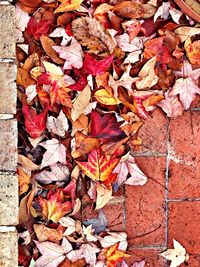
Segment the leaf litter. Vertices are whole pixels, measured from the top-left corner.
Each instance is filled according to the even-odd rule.
[[[139,167],[134,159],[132,152],[140,150],[142,142],[138,136],[141,126],[153,113],[156,108],[161,108],[169,118],[175,118],[189,109],[196,96],[200,94],[199,84],[200,68],[200,29],[196,23],[184,15],[172,1],[118,1],[50,0],[22,1],[16,1],[17,55],[18,72],[17,76],[19,136],[19,156],[18,169],[20,202],[19,243],[19,265],[25,267],[36,266],[40,267],[89,266],[128,267],[126,260],[131,256],[126,253],[128,244],[126,233],[109,231],[109,224],[102,208],[113,198],[113,194],[124,184],[128,186],[143,186],[149,179]],[[174,248],[161,253],[175,267],[188,260],[186,250],[174,239]],[[82,219],[82,212],[89,202],[99,215],[86,220]],[[145,267],[145,260],[134,263],[130,266]]]

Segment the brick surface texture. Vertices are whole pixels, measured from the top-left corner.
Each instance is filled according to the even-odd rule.
[[[4,1],[0,1],[0,133],[1,137],[0,154],[0,267],[18,267],[18,239],[15,227],[18,222],[18,185],[17,176],[15,175],[17,162],[17,122],[13,115],[16,113],[16,98],[17,92],[15,83],[16,77],[16,67],[14,63],[15,59],[15,10],[14,6]]]

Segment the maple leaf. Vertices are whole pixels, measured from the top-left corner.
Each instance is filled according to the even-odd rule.
[[[22,32],[25,31],[26,28],[30,18],[30,16],[25,12],[17,5],[15,10],[16,16],[16,20],[17,36],[17,41],[21,43],[24,41],[23,37]]]
[[[100,75],[106,72],[107,70],[110,66],[113,60],[113,55],[108,56],[101,60],[97,60],[88,53],[86,53],[84,59],[83,66],[83,70],[88,74],[90,74],[94,76],[96,75]]]
[[[184,109],[183,106],[179,100],[177,96],[170,96],[168,91],[167,93],[166,91],[165,95],[165,99],[161,100],[158,104],[157,102],[157,106],[161,107],[163,111],[167,114],[168,117],[175,118],[181,115],[182,114]]]
[[[65,115],[62,110],[61,110],[57,118],[53,117],[54,116],[49,116],[47,119],[47,125],[46,123],[47,129],[51,132],[52,132],[57,135],[62,137],[66,135],[65,134],[69,127],[68,121]]]
[[[123,232],[107,232],[107,235],[104,237],[100,237],[99,240],[103,248],[109,248],[114,245],[117,244],[118,244],[118,249],[125,251],[126,251],[128,245],[127,240],[127,234]]]
[[[82,244],[80,248],[82,252],[83,256],[88,264],[90,264],[90,266],[95,266],[96,260],[96,255],[100,250],[95,244],[89,243],[87,244]]]
[[[35,241],[37,247],[42,255],[42,256],[37,259],[34,266],[37,267],[45,266],[46,267],[58,267],[60,263],[62,263],[66,257],[66,255],[71,249],[72,251],[72,247],[65,237],[63,240],[61,246],[55,243],[49,242],[50,241],[42,242]]]
[[[34,37],[34,39],[38,41],[42,35],[47,35],[49,30],[50,25],[52,22],[52,20],[38,20],[34,17],[31,17],[27,25],[27,27],[26,32]]]
[[[174,96],[179,95],[181,103],[183,104],[185,110],[188,110],[193,100],[195,99],[196,95],[196,94],[200,94],[200,89],[198,85],[196,84],[195,80],[189,77],[187,78],[180,78],[176,80],[174,85],[169,95],[172,96]]]
[[[132,40],[130,41],[129,35],[126,33],[124,33],[124,34],[116,36],[115,38],[119,47],[125,52],[131,52],[140,51],[141,54],[143,48],[144,42],[148,39],[145,37],[136,37]]]
[[[53,12],[56,13],[63,12],[72,11],[78,9],[83,1],[84,0],[59,0],[61,3],[58,8]]]
[[[63,74],[63,72],[60,67],[48,62],[43,62],[43,63],[45,67],[46,71],[45,73],[40,75],[38,79],[38,84],[44,84],[51,85],[50,90],[51,105],[55,104],[56,100],[57,101],[64,105],[71,107],[71,105],[72,105],[70,96],[68,94],[69,91],[68,86],[75,83],[75,82],[70,76],[66,75]]]
[[[40,168],[41,169],[47,166],[53,165],[57,163],[58,162],[62,163],[66,163],[66,149],[64,145],[59,143],[59,142],[57,139],[53,138],[53,139],[45,141],[39,144],[42,146],[46,149],[46,151],[43,156],[42,162]]]
[[[50,190],[47,196],[47,199],[44,198],[40,196],[38,197],[40,206],[41,206],[42,210],[42,214],[49,220],[51,220],[56,223],[60,220],[63,216],[71,211],[72,206],[71,202],[67,201],[65,201],[65,197],[62,190],[60,189],[55,192],[54,192]]]
[[[100,148],[99,149],[95,149],[89,154],[88,158],[88,162],[83,162],[77,161],[77,163],[84,173],[94,181],[100,181],[104,183],[106,183],[110,178],[114,169],[118,163],[120,159],[115,158],[111,158],[105,155],[104,154]]]
[[[111,35],[110,34],[99,21],[94,18],[86,17],[82,17],[72,21],[72,30],[76,39],[82,44],[80,45],[86,46],[89,50],[90,53],[94,53],[97,54],[101,52],[105,52],[111,54],[114,52],[115,47],[115,43]]]
[[[94,95],[97,100],[102,104],[107,105],[115,105],[120,104],[120,103],[119,99],[115,98],[112,93],[108,90],[104,89],[99,89],[101,90],[97,90]]]
[[[87,78],[84,72],[85,71],[77,70],[79,69],[74,69],[74,74],[76,79],[76,83],[72,85],[71,85],[68,87],[72,90],[78,91],[82,91],[86,86],[88,82],[87,79]]]
[[[118,243],[112,246],[107,250],[105,254],[106,260],[106,266],[109,267],[116,267],[118,263],[119,263],[125,258],[131,257],[130,256],[130,255],[125,253],[124,251],[120,250],[118,250],[119,243],[118,245]]]
[[[125,137],[125,135],[123,131],[119,128],[122,123],[123,122],[117,122],[116,118],[114,114],[110,114],[100,115],[97,111],[93,110],[91,113],[91,136],[99,138],[101,141],[106,142],[110,141],[114,139],[121,139]]]
[[[122,183],[124,183],[130,185],[143,185],[147,182],[147,178],[144,173],[140,170],[135,161],[133,157],[129,153],[122,157],[120,161],[116,167],[113,172],[119,174],[117,175],[117,179],[116,181],[119,187]],[[127,179],[128,174],[129,174],[132,176]]]
[[[23,104],[22,111],[25,120],[25,124],[26,130],[32,138],[36,138],[40,136],[46,128],[46,124],[48,109],[46,108],[39,114],[37,114],[35,109],[31,108],[29,105],[25,104]]]
[[[72,69],[72,67],[79,69],[81,68],[83,64],[83,60],[82,58],[83,54],[81,46],[76,40],[75,38],[72,38],[70,42],[70,45],[66,46],[53,46],[53,49],[58,53],[61,58],[66,60],[63,67],[65,69]]]
[[[174,249],[169,249],[159,254],[163,257],[166,258],[166,259],[171,261],[170,267],[177,267],[181,265],[183,263],[188,261],[189,257],[189,256],[186,252],[185,248],[177,241],[174,238],[173,241]]]

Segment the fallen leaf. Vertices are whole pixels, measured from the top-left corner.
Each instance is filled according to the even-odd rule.
[[[38,197],[39,203],[42,209],[42,214],[49,220],[51,220],[56,223],[66,214],[69,213],[72,207],[72,206],[71,202],[67,201],[65,201],[63,192],[60,190],[55,191],[57,192],[49,191],[49,192],[46,199],[40,196]]]
[[[96,190],[97,194],[96,201],[96,205],[95,209],[97,209],[95,210],[103,208],[112,198],[112,189],[109,189],[102,185],[98,184],[97,183]]]
[[[179,266],[183,263],[188,261],[189,257],[189,256],[186,252],[185,248],[177,241],[174,238],[173,241],[174,249],[169,249],[159,254],[166,259],[171,261],[170,267],[175,267]]]
[[[83,63],[83,58],[82,60],[83,54],[82,49],[80,44],[77,42],[75,38],[72,38],[70,42],[70,45],[66,46],[53,46],[53,49],[58,53],[61,58],[65,60],[64,67],[64,69],[72,69],[72,67],[79,69],[82,67]]]
[[[157,102],[157,106],[161,107],[163,111],[167,114],[167,116],[171,118],[175,118],[179,116],[183,113],[184,109],[183,106],[179,100],[177,96],[169,96],[169,92],[166,92],[165,95],[165,99],[161,100],[158,104]]]
[[[186,39],[184,46],[187,54],[187,56],[189,59],[191,63],[192,64],[196,65],[200,65],[200,38],[198,38],[198,34],[196,39],[195,36],[190,37]],[[195,41],[192,41],[193,40]]]
[[[108,248],[114,245],[118,244],[118,249],[125,251],[126,251],[128,245],[127,241],[127,237],[126,233],[122,232],[107,232],[107,234],[109,234],[104,237],[99,239],[100,242],[102,247],[104,248]]]
[[[125,258],[129,258],[130,256],[130,255],[125,253],[124,251],[118,249],[119,245],[118,243],[112,246],[107,250],[105,255],[106,257],[106,266],[109,267],[113,267],[117,265],[118,263],[123,262],[121,261]]]
[[[65,182],[69,180],[69,177],[70,173],[69,168],[65,165],[59,164],[55,164],[57,165],[51,165],[51,171],[44,170],[40,172],[35,175],[35,179],[42,184],[49,184],[53,182],[61,182],[65,181]]]
[[[19,169],[17,170],[18,176],[19,187],[20,191],[19,189],[19,194],[21,195],[26,192],[28,191],[30,183],[30,178],[31,178],[29,174],[22,169]]]
[[[76,121],[84,111],[84,110],[87,106],[89,103],[91,96],[91,91],[89,85],[87,85],[81,92],[77,97],[73,103],[72,107],[71,114],[72,121]]]
[[[136,86],[139,90],[143,89],[150,88],[155,85],[158,81],[158,76],[156,76],[154,68],[157,60],[157,56],[154,56],[154,57],[148,60],[143,66],[141,70],[138,75],[140,78],[140,80],[138,81],[136,81]]]
[[[101,115],[96,111],[95,110],[91,112],[91,136],[98,138],[103,141],[107,141],[123,139],[125,136],[124,132],[118,127],[122,124],[121,122],[117,122],[116,118],[114,114],[109,114]]]
[[[64,145],[59,143],[59,142],[57,139],[53,138],[53,139],[45,141],[39,144],[42,146],[46,149],[46,151],[43,156],[42,162],[40,168],[41,169],[47,166],[50,166],[55,164],[58,162],[66,164],[66,149]]]
[[[83,64],[83,68],[84,70],[87,74],[91,74],[93,76],[97,75],[101,75],[101,74],[105,73],[110,66],[113,60],[113,55],[108,56],[101,60],[97,60],[88,53],[86,53],[85,56]]]
[[[110,34],[99,21],[94,18],[86,17],[83,17],[73,20],[72,25],[72,30],[76,39],[84,46],[88,48],[90,53],[94,53],[97,54],[102,52],[106,52],[108,54],[112,54],[114,51],[115,47],[115,43],[112,38]]]
[[[60,0],[61,4],[59,6],[54,12],[55,13],[63,12],[72,11],[78,9],[83,1],[84,0],[70,0],[72,1],[66,0]]]
[[[180,27],[176,29],[174,30],[176,31],[174,31],[176,35],[180,38],[181,42],[184,42],[187,38],[197,34],[200,34],[200,28],[192,27],[182,26],[184,27]]]
[[[98,234],[105,231],[105,230],[108,225],[108,221],[105,215],[102,210],[100,210],[98,216],[98,218],[94,218],[84,221],[83,224],[89,226],[87,225],[92,225],[92,227],[95,231],[93,232],[96,234]]]
[[[84,258],[86,262],[92,266],[95,266],[96,260],[96,255],[100,250],[96,245],[88,243],[89,244],[82,244],[81,247],[82,253]]]
[[[42,134],[46,128],[46,124],[48,109],[46,108],[39,114],[37,114],[35,109],[26,104],[23,104],[22,111],[23,115],[25,119],[25,124],[26,130],[28,133],[32,138],[36,138],[42,135]]]
[[[133,157],[129,153],[124,156],[123,156],[118,164],[115,168],[113,172],[116,173],[117,173],[117,177],[116,182],[119,186],[124,183],[130,185],[138,185],[142,186],[147,182],[147,178],[146,176],[140,169],[137,165]],[[129,174],[132,176],[128,177],[128,175]]]
[[[101,90],[97,90],[94,95],[98,102],[102,103],[100,104],[109,105],[115,105],[120,104],[120,100],[114,97],[108,90],[104,89],[99,89]]]
[[[52,241],[50,242],[58,243],[61,239],[62,241],[63,236],[63,232],[62,227],[58,227],[57,229],[52,229],[42,224],[38,225],[39,224],[34,224],[33,227],[38,240],[41,242],[48,241]]]
[[[68,120],[62,110],[61,110],[57,118],[50,116],[47,118],[47,122],[46,126],[49,132],[51,132],[58,135],[59,136],[64,137],[66,132],[69,128]]]
[[[34,39],[38,41],[42,35],[47,35],[49,30],[50,25],[52,22],[52,20],[40,20],[38,21],[35,17],[31,17],[28,23],[26,30],[26,32],[34,37]]]

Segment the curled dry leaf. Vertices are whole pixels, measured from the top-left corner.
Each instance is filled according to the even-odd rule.
[[[110,34],[104,27],[101,23],[94,18],[84,17],[73,20],[72,25],[72,30],[76,39],[84,46],[88,48],[90,53],[96,53],[94,54],[103,53],[111,54],[113,53],[115,48],[115,44]]]

